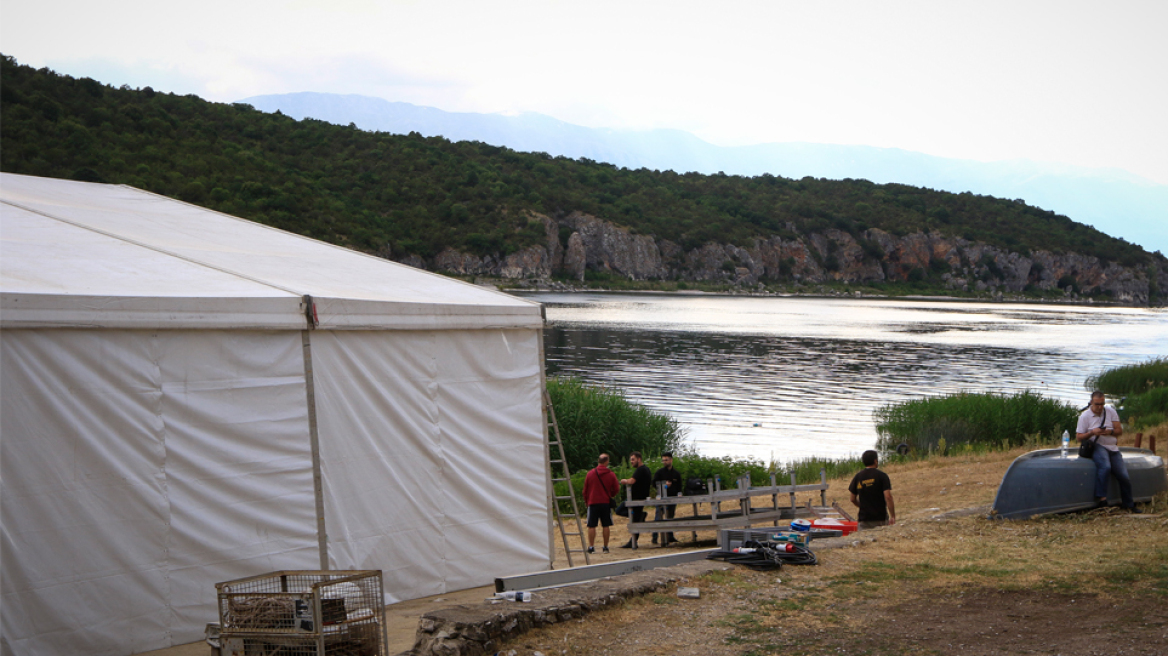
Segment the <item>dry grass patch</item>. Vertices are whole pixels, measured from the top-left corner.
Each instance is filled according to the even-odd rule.
[[[1109,509],[1023,521],[988,520],[981,514],[942,520],[933,518],[950,511],[990,505],[1005,469],[1025,448],[1009,452],[955,456],[887,466],[901,521],[895,526],[855,535],[857,547],[817,551],[821,565],[762,572],[740,569],[712,573],[681,585],[700,587],[701,600],[676,600],[675,587],[584,619],[537,631],[506,647],[526,656],[537,650],[547,654],[732,654],[737,655],[851,653],[891,654],[910,653],[997,653],[1008,643],[1006,651],[1074,654],[1105,653],[1111,645],[1133,645],[1133,653],[1168,653],[1168,494],[1157,498],[1140,516]],[[829,495],[846,507],[848,477],[829,481]],[[620,555],[646,556],[669,551],[644,549]]]

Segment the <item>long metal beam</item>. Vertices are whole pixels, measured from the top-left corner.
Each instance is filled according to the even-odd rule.
[[[494,579],[497,592],[534,589],[569,585],[603,578],[676,565],[704,559],[717,549],[705,549],[658,556],[582,566],[560,570],[551,570]]]

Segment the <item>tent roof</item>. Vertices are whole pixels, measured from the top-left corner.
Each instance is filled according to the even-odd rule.
[[[0,327],[238,328],[301,329],[307,325],[304,296],[312,296],[319,329],[432,329],[541,327],[542,321],[539,304],[126,186],[86,183],[0,173]]]

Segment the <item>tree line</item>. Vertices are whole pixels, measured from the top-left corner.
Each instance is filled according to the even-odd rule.
[[[344,246],[395,259],[411,255],[429,258],[448,247],[479,255],[505,255],[543,241],[544,228],[531,212],[557,217],[576,211],[594,215],[639,233],[673,241],[688,250],[712,242],[748,246],[754,237],[793,237],[834,228],[860,238],[869,227],[899,235],[933,230],[1023,253],[1037,249],[1091,255],[1129,267],[1149,264],[1154,256],[1137,245],[1020,201],[862,180],[790,179],[766,174],[752,177],[621,168],[605,163],[515,151],[478,142],[452,142],[444,138],[374,132],[261,112],[248,105],[208,102],[196,96],[114,86],[22,65],[3,55],[0,92],[0,171],[129,185]]]

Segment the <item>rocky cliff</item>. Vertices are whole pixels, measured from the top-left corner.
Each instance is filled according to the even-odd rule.
[[[573,213],[558,220],[536,214],[545,227],[545,242],[505,256],[477,256],[447,249],[429,261],[414,257],[407,264],[456,274],[521,279],[548,279],[554,276],[583,281],[588,271],[603,272],[636,280],[668,280],[718,282],[753,288],[762,283],[877,283],[928,279],[954,290],[998,293],[1057,290],[1069,297],[1104,294],[1118,303],[1148,305],[1158,280],[1168,285],[1168,267],[1162,257],[1154,268],[1127,268],[1075,253],[1057,253],[1039,250],[1024,254],[933,232],[898,236],[874,228],[855,234],[834,229],[788,238],[757,239],[746,247],[711,242],[688,251],[675,243],[640,234],[587,214]]]

